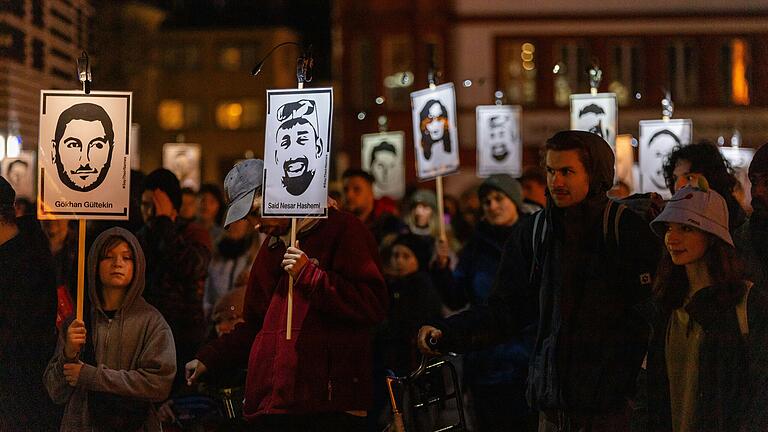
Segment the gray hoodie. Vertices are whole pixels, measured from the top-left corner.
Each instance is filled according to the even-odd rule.
[[[168,398],[176,371],[174,340],[170,328],[160,313],[140,296],[144,288],[145,274],[145,258],[137,239],[127,230],[120,228],[112,228],[99,235],[90,249],[87,268],[88,280],[87,288],[92,308],[84,313],[91,313],[89,342],[93,342],[96,365],[83,364],[76,388],[68,385],[63,374],[63,365],[74,360],[65,359],[64,348],[65,327],[62,328],[56,350],[45,371],[44,378],[48,392],[55,403],[66,405],[60,431],[95,431],[88,407],[88,391],[112,393],[119,396],[151,402],[161,402]],[[96,291],[96,279],[98,275],[98,255],[105,242],[113,236],[121,237],[130,245],[134,255],[134,275],[121,307],[117,310],[113,319],[109,319],[102,309],[100,298]],[[154,404],[143,427],[144,431],[162,431]]]

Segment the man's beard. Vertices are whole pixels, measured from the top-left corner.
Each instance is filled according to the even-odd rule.
[[[282,178],[282,183],[285,188],[291,195],[298,196],[302,194],[307,190],[313,179],[315,174],[315,170],[308,170],[296,177],[289,177],[284,170],[285,175]]]

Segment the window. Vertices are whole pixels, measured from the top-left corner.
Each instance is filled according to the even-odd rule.
[[[242,66],[242,51],[237,47],[226,47],[221,50],[220,55],[219,62],[222,67],[226,70],[233,71],[240,70]]]
[[[24,65],[26,59],[25,52],[25,35],[22,31],[0,21],[0,58],[12,59]]]
[[[537,65],[536,45],[529,41],[504,41],[500,46],[500,67],[499,74],[501,86],[508,102],[518,104],[530,105],[536,103],[536,87]]]
[[[32,56],[32,66],[36,69],[42,71],[44,68],[44,50],[45,52],[44,43],[38,39],[34,39],[32,43],[32,49],[33,53]]]
[[[413,47],[409,35],[405,34],[385,36],[382,42],[382,62],[383,84],[385,91],[385,97],[390,108],[395,107],[406,109],[409,105],[410,101],[410,88],[413,83]]]
[[[43,0],[32,0],[32,21],[35,26],[39,28],[44,28],[43,7]]]
[[[355,39],[352,43],[350,59],[350,66],[349,71],[359,71],[359,76],[351,73],[349,78],[352,107],[357,110],[362,110],[367,109],[373,104],[374,94],[374,86],[375,82],[372,78],[374,73],[374,65],[372,59],[375,53],[374,47],[369,38],[365,37],[361,37]]]
[[[554,97],[555,105],[563,107],[569,106],[570,102],[570,95],[573,93],[581,93],[590,92],[590,87],[587,72],[591,66],[591,62],[589,58],[589,52],[585,44],[580,41],[560,41],[554,44],[554,53],[555,65],[553,70],[554,76]]]
[[[257,99],[246,98],[248,99],[223,101],[218,104],[215,111],[216,123],[218,127],[222,129],[233,130],[249,128],[260,126],[264,114]]]
[[[727,105],[740,105],[745,106],[750,104],[750,75],[751,59],[750,46],[746,40],[739,38],[735,38],[727,41],[721,46],[721,53],[720,72],[722,87],[723,103]]]
[[[667,53],[667,64],[669,83],[672,98],[675,103],[686,104],[691,104],[696,102],[698,98],[698,60],[696,51],[693,42],[689,41],[678,40],[673,42],[668,46]]]
[[[167,68],[176,69],[195,69],[199,67],[199,51],[196,46],[187,46],[177,47],[167,47],[163,52],[163,63]]]
[[[640,93],[641,95],[643,90],[642,85],[643,85],[640,48],[637,43],[629,41],[623,41],[614,45],[610,51],[610,74],[611,80],[608,84],[609,91],[616,93],[619,106],[627,106],[635,100],[635,94]]]
[[[167,99],[160,102],[157,113],[158,123],[163,130],[176,130],[192,128],[200,125],[201,111],[199,104],[192,102],[183,102],[177,99]]]

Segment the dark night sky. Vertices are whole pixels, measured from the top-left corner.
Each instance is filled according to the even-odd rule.
[[[239,27],[262,26],[289,26],[302,35],[304,43],[312,43],[315,60],[315,76],[322,80],[330,79],[331,45],[330,23],[331,17],[331,9],[330,0],[146,0],[144,1],[169,11],[169,17],[163,25],[172,28]]]

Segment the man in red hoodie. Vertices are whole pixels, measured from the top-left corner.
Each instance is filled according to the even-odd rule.
[[[203,347],[187,366],[188,383],[193,383],[205,372],[248,366],[243,417],[263,430],[292,431],[365,430],[365,419],[372,395],[370,328],[385,318],[387,304],[386,288],[380,273],[376,243],[366,228],[353,215],[330,208],[327,219],[297,219],[297,243],[289,248],[290,219],[260,218],[261,190],[263,162],[259,160],[246,160],[235,166],[224,181],[229,203],[225,225],[246,218],[269,237],[261,248],[252,268],[247,290],[242,323],[229,333]],[[287,296],[289,275],[294,278],[292,332],[291,340],[286,339]]]

